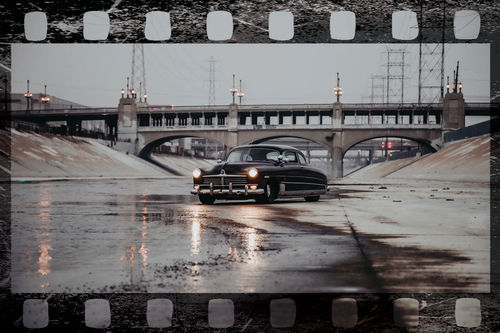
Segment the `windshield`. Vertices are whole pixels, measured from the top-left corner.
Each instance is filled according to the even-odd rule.
[[[240,149],[236,149],[230,152],[227,158],[227,162],[253,161],[263,161],[274,162],[278,161],[279,151],[269,148],[242,148]]]

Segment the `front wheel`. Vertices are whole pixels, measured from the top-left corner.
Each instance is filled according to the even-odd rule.
[[[311,196],[303,198],[306,200],[304,201],[311,202],[315,202],[319,200],[320,198],[320,196],[319,195],[315,196]]]
[[[277,197],[278,192],[277,187],[273,184],[269,184],[269,183],[265,185],[264,189],[264,193],[255,198],[255,201],[260,204],[266,204],[274,202],[274,201]]]
[[[210,205],[214,203],[216,199],[213,196],[205,194],[199,194],[199,200],[202,204],[206,205]]]

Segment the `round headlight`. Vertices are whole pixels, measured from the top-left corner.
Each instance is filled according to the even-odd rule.
[[[195,178],[199,178],[201,175],[201,170],[199,169],[195,169],[192,173],[193,177]]]
[[[252,178],[256,177],[258,174],[258,173],[257,169],[253,168],[252,168],[248,171],[248,175]]]

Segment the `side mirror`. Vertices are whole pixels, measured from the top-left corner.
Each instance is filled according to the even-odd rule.
[[[283,161],[284,157],[283,155],[278,155],[278,161],[281,162]]]

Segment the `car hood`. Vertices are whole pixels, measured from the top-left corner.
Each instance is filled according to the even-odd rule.
[[[272,163],[258,162],[224,162],[216,165],[210,168],[204,168],[202,171],[206,174],[220,174],[222,169],[227,174],[241,174],[246,173],[247,170],[253,167],[266,166],[272,166]]]

